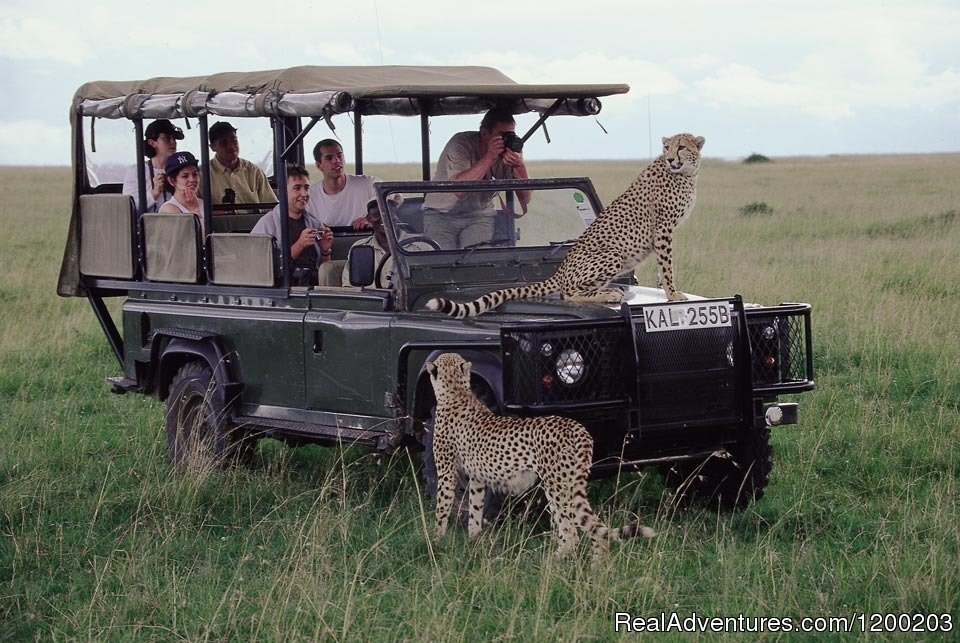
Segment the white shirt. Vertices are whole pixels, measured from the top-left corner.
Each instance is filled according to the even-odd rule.
[[[328,194],[324,192],[322,181],[313,184],[310,188],[310,196],[306,211],[315,220],[325,223],[328,227],[351,226],[356,219],[366,215],[368,202],[377,196],[372,185],[381,180],[375,176],[361,175],[346,175],[346,183],[343,190],[336,194]]]

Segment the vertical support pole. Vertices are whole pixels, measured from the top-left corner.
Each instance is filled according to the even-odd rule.
[[[199,116],[201,153],[201,166],[203,170],[201,174],[201,198],[204,205],[202,218],[205,234],[202,240],[202,246],[204,273],[209,274],[208,268],[213,265],[210,255],[210,250],[206,235],[210,234],[213,230],[212,223],[212,205],[210,167],[210,148],[208,138],[208,122],[206,113]]]
[[[363,157],[362,134],[362,115],[358,107],[354,112],[354,130],[355,152],[355,174],[359,175],[363,173]]]
[[[146,187],[143,169],[145,156],[144,128],[142,119],[138,119],[133,120],[135,129],[137,157],[135,163],[137,170],[138,207],[136,209],[138,214],[142,214],[146,209]]]
[[[422,158],[422,181],[430,181],[430,155],[429,132],[429,116],[425,108],[426,104],[422,101],[420,102],[421,110],[420,118],[421,120],[421,136]]]
[[[282,118],[275,116],[270,118],[273,126],[274,138],[275,176],[276,177],[280,219],[279,239],[281,256],[282,286],[286,291],[290,289],[292,263],[290,255],[290,244],[288,219],[289,215],[288,205],[286,160],[282,157],[285,149],[285,128]]]

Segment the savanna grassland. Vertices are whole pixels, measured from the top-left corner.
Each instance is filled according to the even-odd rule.
[[[401,640],[614,640],[614,613],[634,615],[824,617],[874,613],[949,615],[953,633],[912,633],[906,639],[956,640],[960,628],[960,155],[779,159],[763,164],[704,161],[696,211],[676,236],[679,288],[707,295],[741,294],[750,302],[804,301],[812,303],[817,390],[801,396],[801,424],[774,430],[775,467],[764,498],[737,514],[671,507],[655,471],[591,484],[591,502],[605,520],[617,525],[636,517],[658,530],[658,538],[615,545],[608,560],[593,563],[587,548],[571,561],[550,559],[555,542],[548,523],[509,519],[470,544],[459,531],[436,543],[425,538],[433,514],[419,487],[416,456],[378,457],[358,449],[289,448],[263,440],[250,469],[174,474],[165,454],[162,404],[137,395],[112,396],[103,379],[120,371],[85,300],[57,298],[55,288],[68,217],[69,173],[66,169],[0,168],[0,612],[0,640],[188,641]],[[531,163],[532,175],[590,175],[607,203],[639,172],[641,162]],[[416,166],[367,167],[382,178],[413,178]],[[750,638],[794,641],[799,635],[767,632]],[[639,271],[642,284],[655,283],[655,265]],[[819,636],[833,640],[860,638],[857,634]]]

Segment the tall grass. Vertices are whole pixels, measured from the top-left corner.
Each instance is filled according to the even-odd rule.
[[[705,161],[695,213],[675,239],[678,284],[682,290],[710,295],[740,294],[757,303],[812,302],[818,390],[801,397],[801,425],[774,431],[775,467],[765,498],[736,515],[672,507],[653,471],[591,484],[591,504],[614,526],[636,517],[658,530],[658,538],[615,545],[608,560],[593,563],[586,544],[581,556],[557,563],[549,556],[557,544],[547,521],[510,519],[469,543],[461,532],[430,542],[432,512],[419,489],[415,455],[380,457],[357,449],[290,448],[263,442],[250,469],[173,473],[165,455],[161,405],[139,396],[111,396],[103,380],[119,370],[86,303],[53,295],[69,210],[67,170],[0,168],[0,257],[0,530],[0,640],[367,640],[612,639],[614,613],[782,616],[826,616],[862,612],[951,613],[956,637],[960,607],[960,254],[960,157],[955,156],[784,158],[765,165]],[[533,175],[591,175],[607,203],[641,170],[642,162],[532,163]],[[415,165],[367,168],[384,179],[416,177]],[[738,209],[753,202],[769,203],[771,214],[744,218]],[[655,266],[641,266],[641,282],[655,284]]]

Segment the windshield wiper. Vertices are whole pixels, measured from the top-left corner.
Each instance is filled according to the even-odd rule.
[[[563,248],[573,244],[578,238],[569,239],[565,241],[557,242],[549,242],[552,247],[546,254],[542,256],[540,260],[544,261],[552,257],[559,252]]]
[[[510,241],[509,239],[495,239],[491,240],[481,241],[470,245],[463,248],[468,251],[454,262],[454,265],[460,265],[468,259],[477,249],[492,246],[502,246]]]

